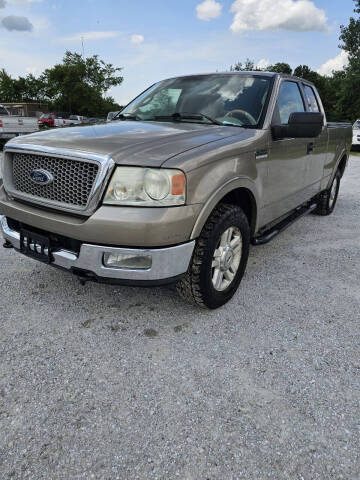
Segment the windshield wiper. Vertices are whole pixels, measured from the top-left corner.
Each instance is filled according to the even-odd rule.
[[[127,114],[121,113],[117,115],[113,118],[113,120],[117,119],[124,120],[136,120],[136,121],[140,120],[138,116],[135,114]]]
[[[204,114],[200,113],[175,112],[174,114],[170,115],[157,115],[152,118],[155,120],[162,120],[167,121],[165,120],[179,121],[184,120],[201,120],[205,119],[209,121],[211,123],[217,125],[222,125],[222,123]]]

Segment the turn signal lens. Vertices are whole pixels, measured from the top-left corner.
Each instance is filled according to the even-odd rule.
[[[172,176],[172,195],[185,195],[185,184],[186,186],[185,176],[182,172]]]

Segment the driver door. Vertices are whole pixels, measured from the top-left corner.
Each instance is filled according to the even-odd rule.
[[[273,140],[270,133],[268,155],[268,175],[264,187],[264,196],[265,200],[264,211],[264,223],[270,223],[279,218],[292,210],[301,204],[306,200],[306,186],[305,177],[308,158],[306,141],[301,138],[289,138],[278,140]],[[291,113],[296,112],[305,112],[306,110],[302,93],[298,82],[291,80],[282,80],[279,90],[277,101],[275,107],[272,124],[287,124]]]

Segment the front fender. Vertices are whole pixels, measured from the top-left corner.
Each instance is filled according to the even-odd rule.
[[[259,199],[255,183],[254,181],[246,177],[239,176],[235,178],[228,180],[215,191],[212,194],[204,205],[199,214],[196,221],[191,234],[191,239],[196,239],[200,234],[208,218],[218,203],[229,193],[240,188],[246,189],[252,196],[255,202],[256,211],[259,204]],[[257,229],[257,225],[255,225],[255,232]]]

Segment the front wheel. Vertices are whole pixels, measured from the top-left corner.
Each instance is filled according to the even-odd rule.
[[[185,299],[202,307],[212,309],[218,308],[230,300],[236,291],[244,274],[248,259],[250,240],[250,231],[247,218],[241,208],[234,205],[220,204],[214,211],[206,223],[196,243],[194,253],[187,274],[179,281],[177,288],[180,295]]]

